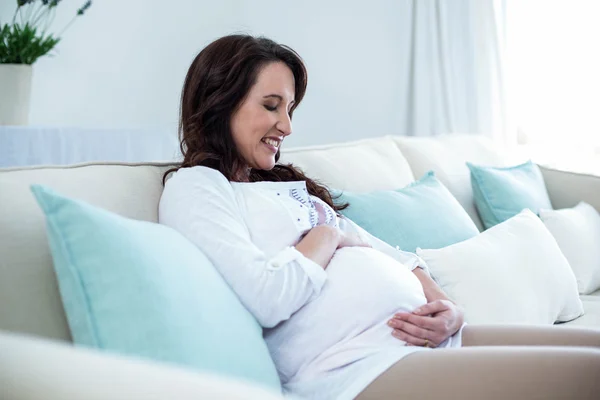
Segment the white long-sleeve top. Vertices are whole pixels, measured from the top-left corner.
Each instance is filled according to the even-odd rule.
[[[338,217],[328,205],[316,197],[308,195],[304,181],[242,183],[230,182],[218,171],[205,167],[179,169],[167,182],[159,205],[159,222],[179,231],[201,249],[213,263],[247,308],[265,329],[264,337],[277,368],[285,392],[309,398],[353,398],[380,374],[405,355],[425,348],[405,346],[404,342],[393,337],[386,323],[398,311],[410,312],[427,302],[421,284],[411,271],[418,266],[425,269],[425,262],[414,254],[403,252],[374,237],[347,219]],[[344,231],[355,231],[369,242],[373,248],[349,247],[336,250],[326,270],[297,251],[294,247],[309,230],[320,224],[335,226]],[[446,341],[445,346],[460,346],[460,333]]]

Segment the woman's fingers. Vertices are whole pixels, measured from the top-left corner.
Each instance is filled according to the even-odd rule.
[[[395,329],[398,329],[407,333],[413,336],[425,339],[429,338],[429,337],[432,332],[419,326],[406,322],[394,319],[389,322],[388,325]]]
[[[422,316],[435,314],[449,309],[451,303],[446,300],[436,300],[426,304],[420,307],[413,311],[413,314]]]
[[[437,346],[429,340],[414,336],[402,330],[398,329],[393,329],[392,334],[394,337],[407,343],[407,345],[422,346],[433,347]]]
[[[423,341],[423,343],[431,345],[430,347],[435,347],[443,341],[442,336],[440,332],[430,330],[422,328],[409,322],[402,321],[395,319],[389,322],[388,325],[394,329],[394,331],[401,332]]]
[[[398,339],[403,340],[409,344],[414,345],[432,347],[436,347],[450,336],[453,332],[449,332],[449,318],[453,313],[453,303],[446,300],[436,300],[420,307],[412,313],[396,313],[393,318],[388,321],[388,325],[393,328],[392,334]]]
[[[421,316],[409,313],[397,313],[390,321],[408,322],[419,327],[430,330],[440,330],[440,321],[434,318],[426,316]]]

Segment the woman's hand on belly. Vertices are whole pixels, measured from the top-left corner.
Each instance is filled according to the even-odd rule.
[[[420,307],[411,313],[397,313],[387,324],[393,328],[392,335],[399,339],[416,346],[437,347],[447,339],[458,331],[463,324],[464,320],[462,309],[448,300],[436,300]]]
[[[300,252],[305,256],[326,269],[333,255],[337,249],[348,247],[371,247],[367,240],[355,232],[345,232],[335,227],[324,225],[320,225],[311,229],[300,241],[295,247]]]
[[[325,225],[321,225],[311,229],[295,246],[296,249],[306,257],[318,264],[325,269],[328,265],[333,255],[338,247],[341,240],[341,235],[339,229]]]
[[[346,232],[339,229],[340,239],[339,243],[337,248],[352,247],[356,246],[361,247],[372,247],[368,241],[356,232]]]

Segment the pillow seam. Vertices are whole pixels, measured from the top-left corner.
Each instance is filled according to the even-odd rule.
[[[72,252],[64,237],[60,228],[59,228],[54,216],[48,216],[48,223],[52,225],[52,228],[60,237],[61,246],[65,254],[69,271],[76,279],[77,284],[80,289],[84,299],[85,307],[88,312],[88,318],[92,327],[92,337],[94,341],[94,345],[100,348],[104,348],[102,341],[98,338],[97,325],[92,312],[91,303],[86,290],[85,289],[85,285],[77,268],[74,267],[75,263],[71,260],[73,259]]]
[[[477,183],[478,188],[486,204],[486,205],[490,212],[493,216],[496,221],[500,221],[500,219],[496,213],[495,212],[487,195],[483,189],[482,191],[482,184],[480,179],[478,175],[479,171],[475,171],[471,170],[471,173]],[[496,222],[497,225],[500,222]]]

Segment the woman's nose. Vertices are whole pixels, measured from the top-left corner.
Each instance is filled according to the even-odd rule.
[[[286,115],[281,118],[278,122],[276,126],[276,128],[285,136],[289,136],[292,132],[292,125],[290,116],[286,114]]]

